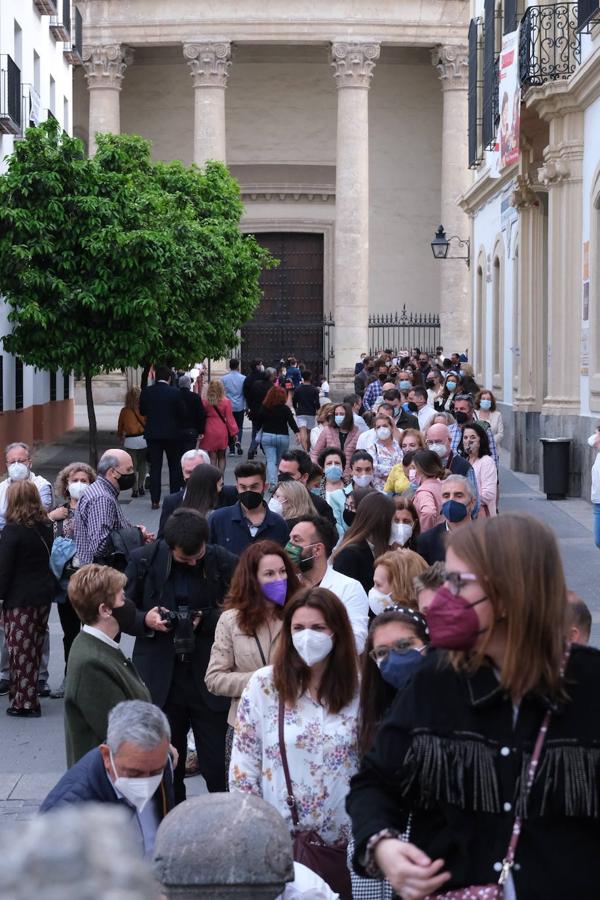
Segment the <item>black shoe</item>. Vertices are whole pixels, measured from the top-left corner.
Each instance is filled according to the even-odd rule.
[[[228,452],[230,457],[235,457],[236,455],[236,454],[235,450],[232,450]]]
[[[132,498],[136,498],[139,496],[139,492],[137,490],[133,490],[135,491],[132,491],[131,496]]]
[[[0,696],[4,696],[8,694],[10,685],[9,684],[9,680],[7,679],[3,679],[1,680],[0,681]]]
[[[243,451],[240,441],[236,442],[236,447],[237,455],[241,456],[242,454],[243,456]]]
[[[20,717],[37,718],[41,717],[41,709],[23,708],[18,708],[8,707],[6,710],[6,714],[12,717]]]
[[[48,685],[44,683],[39,683],[38,681],[37,690],[38,697],[50,697],[51,691]]]
[[[63,677],[63,681],[58,689],[52,691],[50,695],[52,699],[63,699],[65,694],[65,680]]]
[[[256,453],[254,452],[249,451],[247,455],[247,459],[249,460],[253,460],[255,457]]]
[[[160,507],[160,502],[156,503],[153,502],[151,505],[151,509],[154,510],[158,510]]]
[[[138,492],[140,497],[145,495],[145,489],[142,487],[140,487]]]

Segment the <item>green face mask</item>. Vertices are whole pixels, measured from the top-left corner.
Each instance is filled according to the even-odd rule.
[[[294,565],[299,566],[302,555],[302,547],[289,541],[287,542],[284,549],[291,561]]]

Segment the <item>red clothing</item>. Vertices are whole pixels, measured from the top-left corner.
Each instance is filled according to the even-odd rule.
[[[199,443],[199,447],[207,452],[227,449],[229,435],[237,435],[238,427],[233,416],[231,402],[225,397],[217,407],[205,402],[204,406],[206,414],[206,420],[203,439]]]

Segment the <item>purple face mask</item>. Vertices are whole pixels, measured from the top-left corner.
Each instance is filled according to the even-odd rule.
[[[285,604],[287,592],[287,578],[269,582],[261,585],[261,590],[267,599],[281,606]]]
[[[427,624],[429,629],[431,646],[449,650],[469,651],[473,648],[481,631],[478,617],[473,607],[484,601],[485,597],[472,603],[459,595],[453,594],[447,587],[441,587],[436,592],[427,612]]]

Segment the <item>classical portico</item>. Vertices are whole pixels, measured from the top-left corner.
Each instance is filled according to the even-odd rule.
[[[408,310],[442,314],[442,340],[448,350],[467,347],[470,325],[467,271],[463,262],[435,262],[428,245],[440,220],[449,233],[467,234],[466,218],[454,201],[466,188],[466,23],[468,12],[464,0],[367,4],[359,14],[351,0],[331,0],[326,9],[314,0],[291,4],[285,0],[265,0],[261,6],[247,0],[209,12],[186,0],[83,0],[85,81],[75,85],[75,128],[94,152],[96,132],[135,132],[152,139],[156,158],[204,164],[211,159],[225,161],[240,183],[246,211],[242,227],[259,235],[310,233],[321,238],[322,265],[321,312],[335,319],[335,342],[331,369],[343,382],[361,352],[369,346],[368,313],[392,313],[406,304]],[[302,320],[302,289],[289,301]],[[294,269],[297,286],[304,282],[302,267]]]

